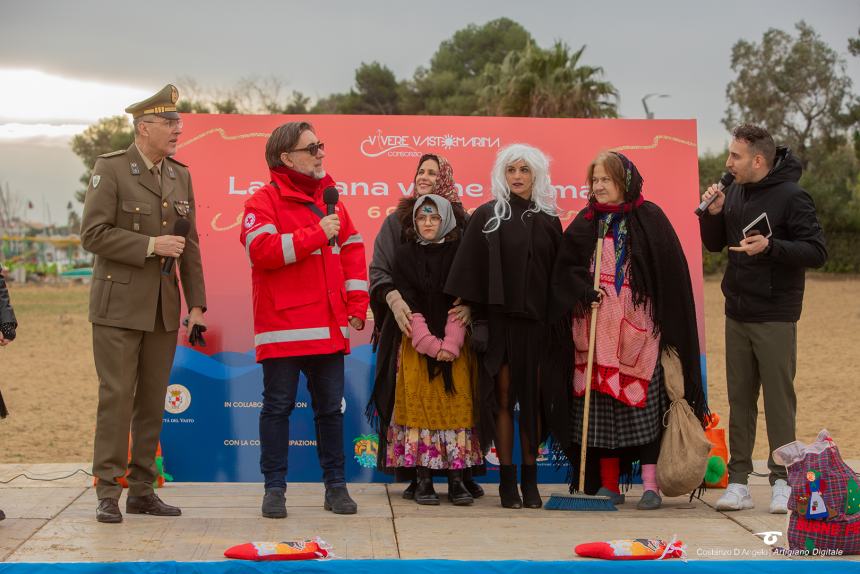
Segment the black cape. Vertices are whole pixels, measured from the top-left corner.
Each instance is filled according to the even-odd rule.
[[[498,230],[484,234],[484,227],[493,216],[494,201],[481,205],[473,213],[449,275],[445,291],[470,303],[473,308],[473,319],[487,321],[489,328],[489,343],[486,352],[479,353],[480,433],[482,448],[487,449],[495,436],[495,418],[498,408],[495,392],[495,377],[504,362],[521,364],[521,373],[539,372],[541,382],[538,396],[524,396],[534,381],[512,379],[512,391],[520,404],[520,422],[532,438],[537,419],[541,420],[541,434],[532,442],[535,449],[550,434],[558,440],[568,432],[570,391],[565,382],[566,375],[556,369],[562,364],[556,354],[565,354],[565,341],[570,342],[570,321],[547,322],[552,270],[561,239],[561,225],[559,219],[541,212],[529,212],[530,202],[511,196],[511,218],[502,221]]]

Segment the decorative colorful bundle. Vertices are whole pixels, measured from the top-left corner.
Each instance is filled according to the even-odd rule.
[[[574,550],[578,556],[611,560],[661,560],[667,558],[686,558],[686,546],[674,537],[668,542],[658,539],[629,539],[613,540],[602,542],[591,542],[577,545]]]
[[[233,546],[224,552],[224,557],[243,560],[264,561],[303,560],[327,558],[331,555],[331,547],[318,537],[308,540],[302,540],[283,542],[251,542]]]
[[[775,450],[773,456],[775,461],[786,466],[792,493],[787,506],[791,513],[788,529],[789,552],[799,555],[830,556],[860,554],[860,487],[855,473],[843,460],[835,443],[827,430],[822,430],[814,443],[807,445],[799,441],[787,444]]]

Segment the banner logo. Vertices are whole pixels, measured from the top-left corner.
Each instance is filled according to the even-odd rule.
[[[367,136],[360,144],[360,151],[366,157],[373,158],[382,156],[391,157],[420,157],[420,153],[417,148],[424,150],[435,148],[447,151],[457,148],[500,148],[501,138],[493,136],[477,136],[473,135],[465,136],[449,133],[438,135],[426,135],[384,134],[381,129],[377,129],[376,134]]]
[[[354,451],[354,458],[359,465],[363,468],[374,469],[377,465],[378,443],[378,435],[374,433],[370,434],[364,434],[353,439]]]
[[[165,401],[165,410],[172,414],[179,414],[184,412],[191,406],[191,393],[185,386],[178,384],[173,384],[168,386]]]
[[[538,455],[535,462],[545,462],[549,459],[550,451],[546,442],[542,442],[544,443],[540,443],[538,450]]]

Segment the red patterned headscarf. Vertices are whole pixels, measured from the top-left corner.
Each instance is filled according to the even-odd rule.
[[[419,160],[416,170],[416,178],[417,176],[417,171],[424,162],[431,159],[435,161],[439,164],[439,171],[436,180],[430,193],[440,196],[452,203],[461,203],[455,184],[453,174],[453,169],[447,159],[442,156],[434,154],[423,154]],[[413,185],[413,199],[418,197],[417,191]]]

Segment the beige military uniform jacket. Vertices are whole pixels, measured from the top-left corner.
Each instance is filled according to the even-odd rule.
[[[188,309],[199,306],[205,309],[205,289],[196,223],[196,210],[190,174],[185,165],[171,158],[162,160],[162,186],[148,169],[136,145],[132,144],[127,150],[102,155],[97,159],[86,195],[81,228],[82,246],[95,255],[93,279],[90,295],[89,320],[94,324],[146,331],[154,331],[159,294],[161,298],[162,321],[167,331],[177,330],[179,325],[180,302],[177,267]],[[161,274],[163,258],[157,256],[147,257],[150,237],[172,234],[175,222],[181,217],[187,217],[192,223],[183,253],[168,277]]]

